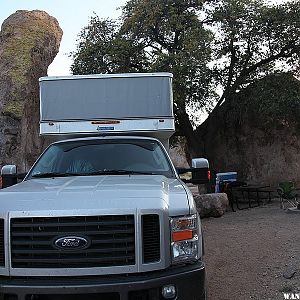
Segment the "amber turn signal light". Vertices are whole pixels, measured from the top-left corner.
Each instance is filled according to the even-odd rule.
[[[179,241],[192,239],[193,237],[193,231],[191,230],[187,230],[185,231],[173,232],[172,235],[172,239],[174,242]]]

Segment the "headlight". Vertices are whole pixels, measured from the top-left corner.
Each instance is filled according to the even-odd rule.
[[[200,223],[196,214],[193,215],[182,217],[171,218],[171,246],[172,262],[176,263],[188,261],[195,261],[201,258],[201,251],[202,253],[201,244],[202,240],[200,234]]]

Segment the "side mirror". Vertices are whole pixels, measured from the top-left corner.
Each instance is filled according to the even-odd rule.
[[[207,159],[203,158],[195,158],[193,159],[192,160],[192,183],[195,184],[205,184],[210,182],[211,176],[209,166],[209,162]]]
[[[183,181],[187,183],[191,183],[196,185],[209,183],[211,175],[210,176],[209,164],[208,160],[204,158],[194,158],[196,159],[192,159],[192,168],[184,169],[177,169],[178,174],[181,175],[180,177]]]
[[[11,186],[15,184],[17,184],[17,169],[16,165],[6,165],[2,167],[1,172],[1,179],[2,187],[0,188],[5,188]]]
[[[196,158],[192,159],[192,168],[204,168],[209,169],[209,161],[207,159],[203,158]]]
[[[16,165],[6,165],[2,167],[1,172],[1,176],[6,175],[16,175],[17,173],[17,169]]]

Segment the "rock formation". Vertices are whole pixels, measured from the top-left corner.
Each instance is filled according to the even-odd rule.
[[[229,202],[226,194],[224,193],[215,193],[211,194],[208,194],[194,195],[194,199],[196,204],[197,210],[198,211],[201,218],[210,217],[219,217],[223,215],[225,213],[229,206]]]
[[[250,86],[242,92],[237,94],[236,98],[225,102],[220,108],[218,112],[208,118],[197,130],[198,137],[203,143],[199,147],[199,154],[209,158],[211,169],[216,172],[238,171],[239,180],[257,184],[266,184],[275,186],[281,181],[293,181],[300,184],[300,108],[300,82],[289,74],[278,74],[270,76]]]
[[[189,164],[187,160],[187,154],[186,156],[187,151],[187,147],[185,138],[181,136],[173,136],[172,138],[172,142],[170,146],[170,150],[169,153],[173,163],[174,163],[174,166],[178,168],[189,168]]]
[[[0,152],[0,166],[7,164],[17,164],[19,171],[27,171],[43,148],[43,141],[39,136],[39,86],[38,79],[42,76],[46,76],[48,67],[52,62],[58,52],[62,36],[62,31],[56,19],[50,16],[45,12],[36,10],[32,11],[20,11],[13,14],[4,21],[1,28],[0,37]]]

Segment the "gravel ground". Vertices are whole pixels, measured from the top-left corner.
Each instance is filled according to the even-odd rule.
[[[283,292],[300,292],[300,214],[287,213],[279,208],[279,202],[268,205],[235,212],[228,212],[221,218],[202,219],[205,243],[205,254],[204,259],[206,264],[209,300],[234,300],[255,299],[259,300],[270,299],[284,299]],[[292,275],[291,279],[285,279]]]

